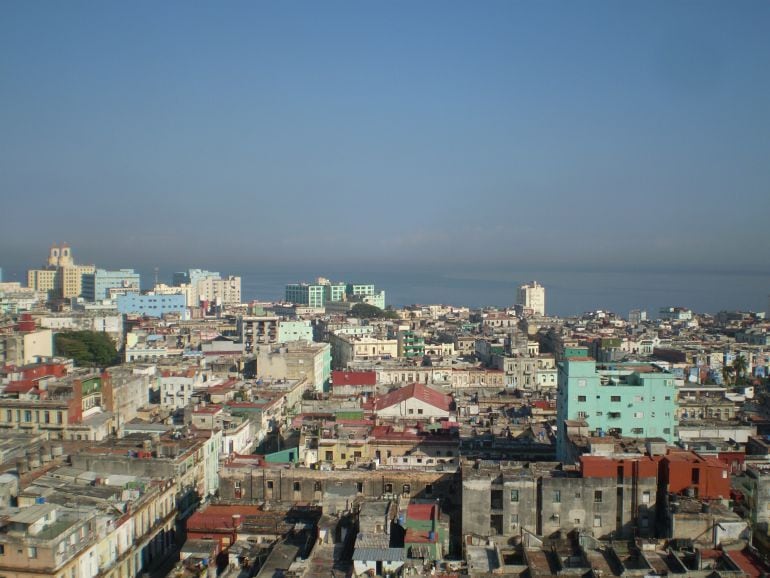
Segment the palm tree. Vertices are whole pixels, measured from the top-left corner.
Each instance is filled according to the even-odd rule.
[[[733,361],[732,366],[735,376],[736,384],[744,379],[747,371],[748,365],[746,358],[742,355],[739,354]]]
[[[728,365],[724,365],[722,369],[722,376],[725,384],[730,386],[732,377],[734,371],[733,367]]]

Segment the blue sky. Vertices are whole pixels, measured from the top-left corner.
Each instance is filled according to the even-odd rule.
[[[367,267],[501,268],[761,271],[770,268],[770,2],[753,2],[413,2],[68,2],[4,1],[0,9],[0,266],[13,270],[41,264],[51,242],[69,241],[80,260],[108,266],[204,266],[241,271],[275,264]]]

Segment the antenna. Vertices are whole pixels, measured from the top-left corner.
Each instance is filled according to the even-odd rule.
[[[159,268],[157,267],[154,268],[155,281],[154,285],[157,286],[158,284],[158,276]]]

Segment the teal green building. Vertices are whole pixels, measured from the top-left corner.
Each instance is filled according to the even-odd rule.
[[[647,438],[663,438],[669,445],[676,441],[676,417],[677,397],[674,375],[649,364],[627,363],[616,363],[597,366],[597,362],[589,358],[564,360],[558,364],[557,417],[557,459],[564,460],[568,454],[565,422],[569,420],[579,420],[587,422],[589,431],[595,436],[612,435]]]
[[[310,320],[300,320],[298,321],[280,321],[278,325],[277,342],[284,343],[296,341],[302,341],[313,342],[313,330]]]
[[[285,290],[285,300],[295,304],[321,308],[328,302],[354,301],[367,303],[385,309],[385,291],[375,291],[375,284],[361,284],[331,283],[321,277],[318,282],[310,284],[306,283],[288,284]]]
[[[425,354],[425,342],[423,336],[411,330],[404,331],[400,331],[397,336],[398,344],[398,356],[410,359],[413,358],[422,358]]]
[[[285,295],[285,300],[291,303],[319,308],[324,306],[325,300],[325,286],[318,284],[308,284],[303,283],[299,284],[290,284],[286,286]]]

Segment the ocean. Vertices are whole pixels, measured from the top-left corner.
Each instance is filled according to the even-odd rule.
[[[736,273],[732,274],[714,273],[569,272],[537,271],[522,271],[478,273],[405,272],[319,271],[264,270],[251,272],[232,272],[242,276],[242,297],[244,301],[257,300],[273,301],[283,299],[285,284],[303,281],[310,282],[320,275],[335,281],[372,283],[386,292],[386,302],[396,307],[414,304],[445,304],[474,307],[491,306],[505,307],[514,304],[517,286],[528,281],[536,280],[546,287],[546,313],[565,316],[601,309],[615,312],[624,316],[632,309],[646,309],[649,317],[656,317],[660,306],[684,306],[700,313],[715,313],[722,310],[767,311],[770,288],[770,274]]]

